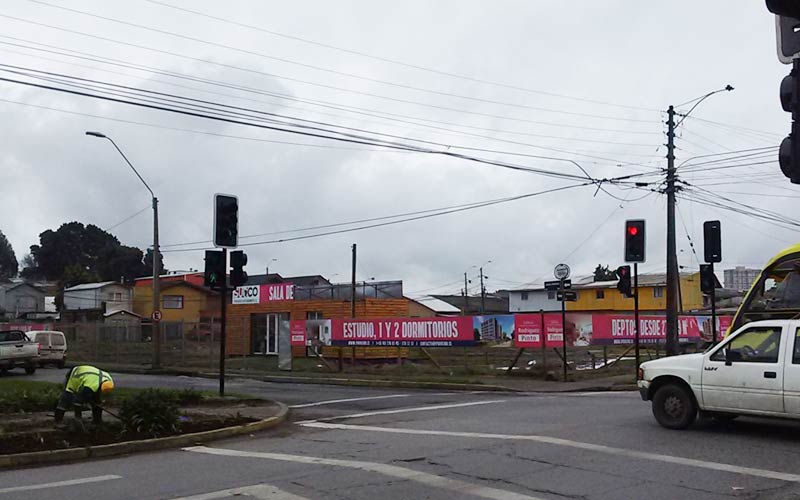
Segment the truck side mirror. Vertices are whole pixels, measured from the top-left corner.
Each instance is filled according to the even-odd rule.
[[[732,350],[727,347],[725,349],[724,347],[725,357],[725,365],[728,366],[732,366],[734,358],[734,356]]]

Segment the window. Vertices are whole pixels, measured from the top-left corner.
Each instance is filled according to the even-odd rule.
[[[121,302],[123,299],[122,293],[120,292],[114,292],[113,291],[111,300],[115,302]]]
[[[755,327],[738,335],[713,354],[710,359],[714,361],[726,361],[726,350],[731,361],[740,362],[778,363],[781,335],[781,327]]]
[[[306,314],[306,319],[309,320],[319,320],[323,319],[323,313],[319,311],[308,311]]]
[[[526,301],[529,300],[529,296],[528,292],[521,292],[521,299],[522,301]]]
[[[162,298],[162,304],[164,309],[183,309],[184,299],[183,295],[164,295]]]
[[[794,345],[793,360],[792,359],[793,364],[800,364],[800,328],[797,329]]]
[[[548,300],[555,300],[556,298],[556,292],[554,291],[548,291],[547,296]]]
[[[664,288],[662,287],[654,287],[653,292],[654,299],[655,298],[663,298],[664,296]]]
[[[600,289],[596,290],[596,299],[604,299],[605,295],[604,294],[604,290],[598,290]]]
[[[51,342],[53,346],[62,346],[66,345],[65,339],[64,336],[57,334],[52,334],[51,338]]]

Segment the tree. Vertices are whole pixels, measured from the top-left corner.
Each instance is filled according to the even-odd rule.
[[[154,253],[152,248],[148,248],[144,258],[144,263],[148,273],[144,276],[152,276],[153,260]],[[168,270],[164,267],[164,260],[163,253],[159,251],[160,263],[160,268],[159,275],[167,274]]]
[[[17,276],[18,272],[18,263],[14,251],[5,235],[0,230],[0,279],[8,279]]]
[[[617,279],[616,273],[610,269],[608,265],[605,266],[598,264],[594,272],[593,281],[597,282],[600,281],[612,281]]]
[[[122,281],[131,282],[136,278],[150,275],[152,267],[148,268],[142,251],[138,248],[121,245],[118,239],[111,234],[91,224],[85,226],[78,222],[70,222],[61,225],[56,231],[48,230],[41,233],[39,244],[30,246],[30,255],[25,257],[22,275],[27,278],[38,278],[61,282],[65,287],[93,281]]]

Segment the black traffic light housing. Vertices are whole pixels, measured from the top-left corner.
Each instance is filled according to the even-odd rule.
[[[616,273],[619,280],[617,285],[617,289],[626,297],[633,297],[632,285],[631,280],[631,266],[624,265],[617,268]]]
[[[209,250],[205,252],[205,256],[204,285],[213,289],[218,289],[222,287],[223,282],[226,278],[226,264],[223,251],[213,250]]]
[[[221,248],[235,248],[238,244],[238,199],[236,196],[223,194],[215,194],[214,211],[214,246]]]
[[[795,184],[800,184],[800,61],[795,60],[791,72],[782,81],[780,85],[780,99],[783,110],[792,114],[791,133],[780,143],[779,154],[779,162],[782,173]]]
[[[712,264],[700,264],[700,283],[701,291],[706,294],[712,294],[716,287],[716,280],[714,275],[713,266]]]
[[[241,249],[236,251],[232,251],[230,255],[230,262],[231,266],[230,281],[231,287],[237,287],[246,284],[248,277],[243,268],[247,263],[247,256]]]
[[[625,223],[625,250],[624,261],[640,263],[645,262],[646,256],[645,247],[646,249],[645,224],[645,220],[640,219],[628,220]]]
[[[787,64],[791,63],[794,55],[800,51],[800,32],[797,31],[800,26],[800,4],[795,0],[766,0],[766,5],[769,11],[778,16],[777,21],[777,41],[778,57],[780,61]]]
[[[721,223],[717,220],[712,221],[705,221],[703,225],[704,243],[704,259],[706,263],[718,263],[722,261],[721,246]]]

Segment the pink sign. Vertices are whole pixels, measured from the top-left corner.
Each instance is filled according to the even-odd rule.
[[[517,314],[514,318],[514,346],[521,348],[527,348],[542,347],[543,339],[547,347],[562,347],[562,320],[560,314],[539,314]]]
[[[629,344],[634,342],[635,336],[635,323],[633,315],[613,315],[597,314],[592,316],[592,344]],[[683,341],[699,341],[705,339],[711,340],[711,316],[679,316],[678,321],[679,339]],[[640,328],[639,332],[640,342],[645,343],[663,342],[666,338],[666,316],[649,316],[640,316],[639,321]],[[730,323],[730,317],[725,316],[717,318],[720,326]],[[725,331],[718,328],[718,334]]]
[[[294,285],[291,283],[280,283],[274,284],[248,285],[237,287],[232,291],[232,305],[249,304],[257,304],[278,301],[294,300]]]
[[[306,320],[290,320],[290,346],[306,346]]]
[[[514,318],[514,346],[521,348],[528,348],[541,347],[542,343],[542,327],[543,319],[541,315],[535,314],[517,314]]]
[[[473,345],[476,343],[472,317],[461,316],[450,318],[398,318],[376,319],[331,319],[331,344],[342,346],[397,346],[444,347]]]

